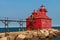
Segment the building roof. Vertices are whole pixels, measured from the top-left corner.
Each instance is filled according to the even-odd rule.
[[[44,5],[42,5],[41,8],[39,8],[36,12],[35,10],[31,13],[33,14],[26,19],[30,19],[34,18],[35,20],[35,18],[46,19],[50,19],[51,20],[51,18],[49,18],[49,17],[45,15],[46,16],[39,15],[39,12],[47,12],[47,11]]]

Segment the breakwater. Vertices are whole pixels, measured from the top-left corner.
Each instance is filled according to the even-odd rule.
[[[4,33],[0,33],[0,40],[4,39],[9,40],[51,40],[53,38],[58,36],[59,34],[60,36],[60,30],[54,29],[44,29],[40,30],[29,30],[25,31],[15,32]]]

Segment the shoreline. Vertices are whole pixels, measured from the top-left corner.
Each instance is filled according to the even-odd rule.
[[[0,33],[0,40],[4,39],[8,40],[6,39],[15,40],[13,39],[17,40],[22,39],[22,40],[26,38],[29,39],[31,39],[35,37],[37,38],[37,37],[41,39],[48,38],[53,38],[58,36],[59,34],[60,36],[60,30],[54,29],[44,29],[40,30],[30,30],[24,31],[12,32]]]

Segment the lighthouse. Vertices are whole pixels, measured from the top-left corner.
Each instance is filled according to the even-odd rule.
[[[51,23],[52,19],[46,15],[47,11],[44,5],[40,5],[42,6],[37,10],[35,12],[35,9],[32,13],[32,15],[31,15],[27,18],[26,19],[26,29],[28,30],[41,29],[45,29],[53,27],[52,26],[52,21]]]

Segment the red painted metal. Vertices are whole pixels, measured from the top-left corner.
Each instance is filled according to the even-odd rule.
[[[41,8],[40,8],[36,11],[32,12],[32,15],[27,18],[26,21],[26,28],[27,30],[38,29],[42,29],[51,28],[52,27],[51,18],[49,18],[46,14],[47,11],[43,5],[42,4]]]

